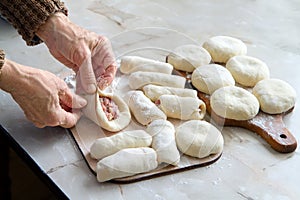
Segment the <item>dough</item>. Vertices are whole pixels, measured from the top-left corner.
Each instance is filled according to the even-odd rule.
[[[143,125],[147,125],[154,120],[159,119],[165,119],[167,118],[165,114],[148,98],[144,95],[142,91],[129,91],[125,96],[124,98],[126,101],[128,105],[136,120]]]
[[[226,64],[226,68],[230,71],[236,82],[244,86],[250,87],[254,87],[258,81],[269,78],[269,70],[266,64],[262,61],[256,58],[248,56],[242,55],[240,56],[235,56],[229,59],[227,63]]]
[[[205,115],[206,111],[206,107],[205,103],[201,100],[197,98],[189,97],[182,97],[174,95],[161,95],[156,102],[156,103],[161,110],[169,117],[183,120],[198,119],[203,119]]]
[[[122,149],[127,148],[144,147],[148,147],[150,146],[152,142],[152,138],[148,133],[143,130],[134,130],[130,131],[123,131],[109,137],[105,137],[97,139],[92,145],[90,149],[90,151],[91,157],[98,160],[115,153]]]
[[[185,154],[191,156],[199,158],[203,158],[208,156],[212,154],[216,154],[222,152],[224,142],[223,137],[219,130],[208,122],[199,120],[192,120],[184,123],[177,127],[176,132],[176,139],[177,145],[180,151]]]
[[[194,87],[198,89],[200,91],[207,94],[211,94],[216,90],[222,87],[226,86],[235,85],[235,81],[230,72],[224,67],[220,65],[216,64],[208,64],[210,65],[205,65],[198,68],[193,71],[192,75],[191,80]]]
[[[148,84],[153,84],[157,85],[174,87],[179,88],[184,88],[185,86],[186,79],[183,77],[175,75],[172,75],[154,72],[133,72],[129,77],[129,85],[131,89],[140,89],[144,86]]]
[[[176,49],[167,56],[167,62],[171,64],[172,64],[175,69],[188,72],[192,72],[194,69],[200,66],[209,64],[211,60],[211,57],[209,53],[203,47],[195,45],[189,44],[190,45],[185,45],[177,47]]]
[[[285,112],[289,110],[295,106],[296,98],[296,91],[287,83],[281,80],[277,79],[266,79],[258,82],[253,89],[253,93],[257,98],[259,101],[261,110],[267,113],[272,114],[277,114]]]
[[[176,145],[175,136],[175,129],[172,123],[166,120],[155,120],[149,124],[146,130],[153,138],[152,144],[152,148],[156,151],[158,163],[166,163],[171,164],[176,166],[179,163],[180,159],[180,155]]]
[[[154,169],[158,166],[157,159],[157,155],[155,151],[151,148],[145,147],[140,148],[130,148],[121,150],[114,154],[110,156],[104,158],[97,163],[96,171],[97,175],[97,181],[102,182],[107,181],[113,179],[125,177],[129,176],[150,171]]]
[[[256,97],[245,89],[235,86],[227,86],[217,90],[211,95],[210,102],[212,110],[218,115],[224,118],[232,119],[237,120],[247,120],[252,118],[256,116],[259,111],[259,103]]]
[[[196,90],[184,88],[177,88],[171,87],[159,86],[150,84],[148,85],[147,85],[142,88],[146,96],[152,100],[152,101],[156,101],[159,97],[160,96],[164,94],[175,95],[185,97],[189,97],[198,98]]]
[[[150,59],[137,56],[125,56],[121,58],[120,71],[125,74],[129,74],[138,71],[158,72],[162,73],[171,74],[173,69],[173,67],[171,64],[158,61]]]
[[[205,43],[204,41],[203,47],[209,52],[211,56],[213,61],[219,63],[225,63],[232,57],[238,55],[245,55],[247,52],[247,48],[245,44],[240,40],[239,39],[227,36],[217,36],[209,38]]]
[[[113,93],[106,93],[102,91],[98,88],[95,94],[91,94],[83,95],[83,96],[87,101],[87,105],[82,110],[85,116],[103,128],[109,131],[116,132],[121,130],[127,126],[130,123],[131,119],[130,111],[126,103],[117,95]],[[116,107],[113,107],[113,112],[115,111],[116,116],[111,116],[111,107],[108,108],[107,112],[104,112],[103,107],[102,109],[103,103],[100,99],[106,98],[104,99],[111,102]],[[109,115],[112,118],[108,118]]]

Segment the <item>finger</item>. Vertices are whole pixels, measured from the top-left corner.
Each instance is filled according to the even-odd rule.
[[[99,67],[104,70],[109,66],[115,63],[115,56],[110,42],[106,37],[100,36],[99,37],[96,46],[92,51],[93,62],[94,70],[98,70]]]
[[[64,128],[70,128],[76,125],[77,122],[80,118],[82,114],[79,110],[78,112],[78,110],[72,113],[64,111],[62,108],[59,113],[60,119],[57,123],[57,124],[55,125],[60,126]]]
[[[78,95],[74,94],[68,89],[66,91],[62,92],[59,93],[60,104],[65,111],[64,107],[70,108],[77,109],[83,108],[87,103],[87,101],[85,99]]]
[[[42,128],[46,127],[46,125],[38,122],[33,122],[36,127],[38,128]]]
[[[92,94],[96,92],[96,79],[93,70],[91,61],[91,57],[87,57],[82,63],[82,64],[79,68],[77,75],[79,77],[81,85],[85,92],[89,94]]]
[[[97,78],[97,84],[99,88],[103,90],[104,89],[111,84],[115,76],[116,72],[117,69],[115,64],[114,64],[110,65],[110,66],[106,68],[106,70],[103,75]]]

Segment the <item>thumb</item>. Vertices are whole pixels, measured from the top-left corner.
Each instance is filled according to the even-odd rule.
[[[80,80],[80,82],[81,86],[86,93],[91,94],[95,93],[96,91],[96,80],[93,69],[91,59],[91,57],[88,57],[88,58],[84,60],[79,68],[77,75]]]
[[[84,108],[82,107],[86,106],[87,102],[84,98],[76,94],[74,94],[69,90],[67,90],[61,95],[59,97],[61,105],[67,106],[68,108],[79,109]]]
[[[77,121],[79,120],[81,116],[81,112],[75,112],[73,113],[67,112],[62,109],[61,109],[59,114],[61,117],[60,124],[57,124],[60,126],[66,128],[70,128],[76,125]]]

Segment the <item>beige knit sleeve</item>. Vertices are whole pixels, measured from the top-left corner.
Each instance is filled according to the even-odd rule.
[[[44,24],[50,15],[56,12],[62,12],[67,15],[67,10],[63,3],[58,0],[0,0],[0,11],[1,15],[9,21],[18,31],[18,32],[26,42],[28,46],[29,45],[34,45],[38,44],[42,42],[41,40],[35,33],[42,24]]]

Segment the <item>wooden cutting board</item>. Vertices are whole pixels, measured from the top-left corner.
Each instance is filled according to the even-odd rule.
[[[98,138],[106,137],[115,134],[100,128],[94,123],[88,119],[83,116],[74,128],[70,129],[70,133],[73,138],[91,171],[96,175],[96,170],[97,160],[91,158],[89,151],[90,147],[94,141]],[[123,178],[115,179],[110,182],[125,183],[129,183],[151,178],[178,172],[199,167],[203,167],[211,164],[217,161],[221,156],[222,152],[200,159],[181,154],[181,159],[178,166],[174,166],[161,164],[155,170],[145,173]],[[123,130],[146,129],[146,127],[141,125],[132,117],[131,123]],[[173,119],[168,119],[176,126],[183,121]],[[122,85],[126,84],[126,79],[121,79]],[[120,75],[118,72],[116,78]]]
[[[221,126],[229,126],[242,127],[249,130],[254,132],[261,136],[272,148],[278,152],[283,153],[290,153],[296,150],[297,146],[297,141],[290,131],[286,127],[283,121],[283,117],[287,114],[291,112],[294,108],[292,108],[286,112],[279,114],[268,114],[260,110],[258,114],[253,118],[249,120],[240,120],[226,119],[217,115],[218,114],[214,113],[210,105],[210,95],[198,91],[198,97],[206,103],[207,112],[216,123]],[[176,71],[176,74],[186,77],[189,82],[188,86],[195,89],[190,82],[190,75],[185,72]]]
[[[245,120],[241,121],[237,120],[223,118],[214,113],[210,105],[210,96],[199,91],[198,94],[199,98],[203,100],[207,107],[207,111],[211,117],[218,125],[242,127],[252,131],[256,133],[262,137],[272,148],[278,152],[283,153],[289,153],[294,151],[297,147],[297,142],[295,138],[291,133],[286,127],[283,121],[283,116],[292,111],[293,108],[286,112],[281,114],[268,114],[261,111],[253,118],[249,120]]]
[[[211,164],[218,160],[221,157],[222,153],[221,151],[219,154],[210,155],[210,156],[200,159],[181,154],[181,158],[180,162],[177,166],[173,166],[164,164],[160,164],[155,170],[145,173],[139,174],[132,176],[111,180],[111,182],[120,183],[129,183],[143,180],[156,177],[165,175],[182,171],[199,167],[203,167]],[[79,149],[91,171],[96,175],[96,170],[97,160],[90,157],[89,148],[93,140],[93,137],[96,137],[97,134],[92,134],[90,135],[86,132],[79,131],[75,128],[71,128],[73,129],[69,129],[71,135],[74,139]],[[99,137],[104,137],[109,136],[114,134],[110,132],[103,130],[104,134]],[[90,125],[88,119],[82,119],[87,121],[86,125]]]
[[[210,104],[210,96],[204,93],[198,92],[198,97],[205,102],[208,114],[210,114],[211,118],[219,125],[224,126],[232,126],[243,127],[256,133],[262,137],[266,142],[270,144],[273,149],[281,153],[289,153],[294,151],[297,147],[297,141],[284,124],[282,119],[284,115],[292,111],[292,109],[285,113],[274,115],[267,114],[261,111],[259,112],[257,116],[250,120],[241,121],[228,119],[225,119],[215,114],[212,110]],[[152,171],[128,177],[115,179],[110,182],[123,183],[129,183],[165,175],[182,171],[199,167],[203,167],[211,164],[217,161],[221,157],[222,153],[221,151],[219,154],[211,155],[207,157],[200,159],[184,155],[181,155],[181,160],[178,166],[164,165],[161,164],[159,167]],[[81,131],[76,131],[79,129],[73,128],[69,130],[86,162],[92,172],[96,175],[96,170],[97,160],[90,158],[89,149],[93,141],[98,138],[110,136],[114,133],[100,129],[104,134],[98,135],[100,134]],[[84,119],[88,128],[96,125],[87,119]],[[136,128],[135,125],[131,125],[132,123],[128,126],[132,129]],[[178,74],[187,77],[187,73],[177,73]],[[188,87],[192,87],[192,85],[188,83]]]

